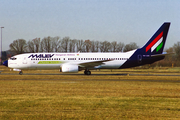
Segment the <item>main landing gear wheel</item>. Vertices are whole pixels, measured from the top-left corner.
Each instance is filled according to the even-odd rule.
[[[24,73],[21,71],[20,70],[19,75],[22,75]]]
[[[87,70],[85,70],[84,73],[86,75],[91,75],[91,71]]]

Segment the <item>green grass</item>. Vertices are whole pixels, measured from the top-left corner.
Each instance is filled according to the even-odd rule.
[[[76,75],[57,75],[62,73],[56,72],[54,70],[45,72],[55,74],[53,75],[46,75],[44,71],[24,71],[29,74],[21,75],[15,74],[11,75],[9,74],[14,72],[3,71],[7,74],[0,74],[0,119],[48,119],[98,119],[136,119],[180,119],[180,77],[176,76],[136,76],[96,75],[92,76],[78,75],[83,73],[82,71]],[[156,71],[160,74],[178,74],[178,70],[160,69],[156,69],[152,71],[148,69],[151,75]],[[93,71],[92,74],[121,73],[125,72],[121,70],[113,70],[114,72],[107,70],[102,71]],[[146,73],[146,69],[126,69],[125,73]],[[33,75],[32,72],[43,72],[39,75]],[[168,82],[163,81],[168,79]]]

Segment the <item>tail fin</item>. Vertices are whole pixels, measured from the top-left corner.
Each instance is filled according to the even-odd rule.
[[[157,31],[143,47],[136,50],[132,55],[120,68],[127,68],[134,67],[147,64],[151,64],[157,61],[164,59],[165,55],[166,54],[162,54],[163,52],[164,47],[166,40],[167,35],[170,25],[170,23],[169,22],[165,22]]]
[[[157,31],[151,38],[142,48],[141,50],[144,50],[145,53],[150,55],[161,54],[162,54],[166,40],[166,39],[170,25],[170,22],[165,22]]]

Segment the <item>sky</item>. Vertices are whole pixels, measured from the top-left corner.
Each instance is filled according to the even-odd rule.
[[[71,39],[88,40],[86,39],[92,40],[105,41],[113,42],[111,41],[123,42],[124,44],[128,44],[131,42],[135,42],[140,47],[144,45],[164,22],[171,22],[171,24],[168,35],[165,47],[166,48],[172,47],[176,43],[180,41],[180,0],[115,0],[0,0],[0,27],[4,27],[2,30],[2,50],[8,50],[11,43],[15,40],[20,39],[24,39],[28,41],[38,37],[42,39],[49,36],[53,37],[58,36],[61,38],[69,36]]]

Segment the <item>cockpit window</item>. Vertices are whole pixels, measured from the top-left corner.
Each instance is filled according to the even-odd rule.
[[[16,60],[18,58],[12,57],[11,56],[10,60]]]

